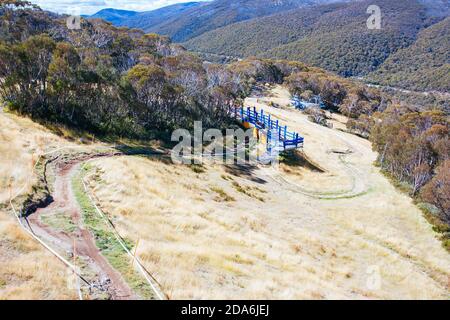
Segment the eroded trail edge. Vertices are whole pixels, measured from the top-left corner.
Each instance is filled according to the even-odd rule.
[[[76,191],[77,181],[84,185],[81,169],[86,161],[107,157],[125,155],[119,152],[112,151],[104,153],[80,153],[70,156],[60,154],[45,162],[42,181],[48,184],[48,180],[54,180],[51,189],[50,201],[41,202],[24,209],[26,216],[23,224],[18,214],[19,221],[39,242],[67,265],[73,271],[68,273],[68,278],[72,274],[76,274],[81,280],[82,290],[77,279],[77,284],[80,298],[125,300],[132,299],[164,299],[164,296],[147,270],[142,267],[140,261],[132,261],[133,257],[130,252],[132,245],[123,240],[118,234],[110,220],[104,215],[98,215],[94,221],[90,215],[99,210],[88,194],[81,194],[88,190],[81,188]]]

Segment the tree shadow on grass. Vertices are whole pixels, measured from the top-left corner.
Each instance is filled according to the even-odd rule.
[[[239,164],[233,164],[231,165],[225,165],[225,171],[229,174],[238,177],[247,179],[256,183],[262,184],[266,184],[268,182],[265,180],[260,178],[255,175],[255,171],[259,168],[256,166],[247,164],[243,165]]]

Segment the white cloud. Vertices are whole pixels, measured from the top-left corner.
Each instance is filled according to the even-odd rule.
[[[147,11],[173,4],[178,3],[196,1],[207,1],[205,0],[28,0],[38,5],[43,9],[59,13],[82,14],[93,14],[104,8],[110,8],[139,11]]]

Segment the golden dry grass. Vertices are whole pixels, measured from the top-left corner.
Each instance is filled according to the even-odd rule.
[[[76,299],[77,295],[73,284],[73,276],[63,264],[52,255],[46,251],[18,226],[15,220],[6,212],[0,210],[0,299],[12,299],[27,300],[32,299],[37,300]]]
[[[0,209],[0,226],[0,299],[73,299],[77,297],[75,289],[71,288],[67,280],[70,275],[64,265],[44,249],[19,227],[15,219],[7,206],[11,194],[15,195],[20,191],[23,185],[27,185],[20,195],[29,193],[35,178],[31,173],[38,154],[50,147],[55,147],[68,144],[63,140],[50,133],[41,126],[36,124],[29,120],[0,112]]]
[[[271,108],[264,104],[257,104],[286,122],[306,137],[305,154],[326,172],[320,173],[301,168],[291,168],[281,173],[285,183],[273,178],[263,169],[240,175],[219,165],[205,165],[203,170],[194,170],[187,166],[176,166],[156,158],[134,157],[118,157],[93,161],[88,183],[103,210],[111,215],[122,235],[134,241],[141,239],[137,254],[161,283],[164,291],[173,299],[334,299],[436,299],[449,297],[450,258],[421,214],[408,197],[395,190],[373,165],[375,157],[368,142],[357,137],[315,125],[297,111]],[[74,289],[68,287],[66,269],[18,228],[11,214],[3,210],[0,214],[0,299],[76,299]],[[32,178],[29,174],[34,154],[69,143],[28,120],[0,113],[0,204],[9,198],[8,184],[11,180],[13,192]],[[337,193],[353,189],[365,190],[362,195],[350,198],[325,200],[295,192],[295,185],[313,192]],[[289,97],[284,89],[276,87],[271,98],[283,107],[289,103]],[[345,159],[353,168],[351,173],[333,150],[354,150]],[[377,286],[377,271],[380,281]]]
[[[93,164],[98,168],[97,180],[91,179],[91,187],[105,211],[111,213],[123,235],[136,241],[141,238],[138,254],[146,265],[162,283],[164,291],[174,299],[194,298],[230,299],[235,298],[251,299],[354,298],[443,298],[447,296],[446,279],[449,275],[449,257],[434,238],[430,228],[415,211],[408,199],[392,190],[392,196],[378,195],[378,200],[385,205],[368,202],[368,198],[333,201],[312,200],[298,195],[278,193],[272,183],[261,186],[242,178],[233,177],[240,185],[257,186],[269,192],[264,203],[235,190],[232,183],[219,178],[223,174],[222,167],[210,166],[205,174],[195,175],[189,168],[168,165],[154,160],[139,158],[117,158],[98,161]],[[382,283],[379,289],[373,290],[367,287],[368,273],[373,265],[380,268]],[[236,200],[219,202],[211,188],[218,188]]]
[[[140,242],[138,255],[161,283],[165,292],[175,299],[335,299],[437,299],[449,297],[450,257],[440,244],[430,226],[408,197],[395,190],[372,163],[376,156],[371,150],[368,142],[359,138],[312,124],[297,111],[265,107],[268,111],[288,120],[290,125],[307,137],[305,151],[308,157],[327,172],[321,173],[300,169],[300,174],[281,173],[287,181],[313,191],[337,192],[354,187],[364,189],[364,194],[355,197],[325,200],[288,190],[261,169],[254,171],[251,176],[235,176],[220,165],[206,165],[203,173],[195,173],[189,167],[172,165],[156,159],[137,157],[120,157],[94,161],[89,185],[104,211],[111,215],[123,236]],[[355,171],[350,174],[339,159],[337,154],[328,152],[331,148],[342,149],[350,148],[354,150],[346,159]],[[287,97],[274,94],[279,104]]]
[[[75,145],[51,133],[42,126],[26,118],[0,112],[0,153],[1,157],[0,176],[0,204],[9,201],[10,194],[16,195],[26,183],[27,187],[22,193],[28,193],[33,183],[33,177],[30,173],[39,155],[52,148]]]

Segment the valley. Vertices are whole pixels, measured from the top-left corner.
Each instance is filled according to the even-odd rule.
[[[192,51],[197,52],[205,59],[216,62],[229,62],[230,57],[241,59],[255,56],[262,58],[296,60],[333,72],[345,77],[367,77],[367,80],[382,85],[420,91],[448,91],[449,59],[448,55],[449,41],[445,31],[448,29],[450,7],[448,1],[402,0],[394,2],[387,0],[367,1],[302,0],[284,1],[280,6],[271,1],[251,0],[227,1],[217,0],[210,3],[189,3],[169,6],[153,11],[121,16],[113,10],[100,12],[92,17],[101,17],[119,26],[127,26],[168,36]],[[369,30],[366,25],[369,16],[366,11],[370,5],[378,5],[382,14],[382,23],[381,30]]]

